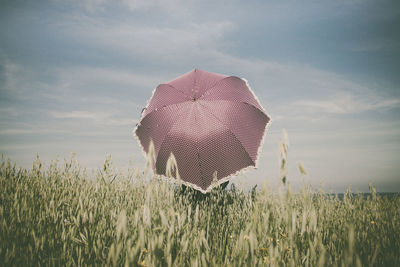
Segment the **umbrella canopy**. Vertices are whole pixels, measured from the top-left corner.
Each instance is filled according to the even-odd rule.
[[[174,174],[182,183],[200,191],[206,193],[216,186],[226,181],[240,170],[250,166],[256,166],[260,146],[269,118],[245,80],[237,77],[216,74],[196,69],[190,72],[157,87],[143,112],[141,118],[134,131],[144,151],[148,154],[150,143],[154,144],[155,172],[160,175],[166,175],[166,167],[168,159],[173,155],[177,164],[178,174]]]

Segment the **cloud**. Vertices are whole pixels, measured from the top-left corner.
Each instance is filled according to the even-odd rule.
[[[150,88],[154,87],[161,77],[160,75],[142,74],[136,73],[127,69],[122,69],[102,67],[98,67],[77,65],[72,67],[60,67],[56,69],[55,75],[57,78],[59,84],[63,90],[73,87],[81,88],[94,83],[101,84],[106,84],[123,85],[135,87]]]
[[[23,65],[14,63],[9,60],[1,60],[0,63],[2,67],[2,74],[4,78],[0,87],[0,95],[2,100],[6,100],[9,102],[13,102],[23,100],[28,100],[35,96],[35,94],[39,94],[44,91],[45,85],[39,81],[34,78],[35,74],[33,70],[24,67]],[[31,91],[35,90],[34,93]]]
[[[351,114],[360,113],[368,111],[374,111],[395,108],[400,106],[400,99],[396,98],[390,98],[386,99],[378,96],[374,97],[357,97],[353,94],[349,92],[344,92],[346,93],[341,93],[330,99],[326,100],[300,100],[295,102],[295,105],[302,107],[312,113],[321,113],[319,112],[334,114]]]
[[[193,1],[189,0],[122,0],[121,2],[130,9],[133,10],[147,10],[152,8],[156,8],[169,10],[177,12],[183,9],[187,11],[189,11],[192,7]]]
[[[97,79],[99,84],[125,84],[140,87],[138,91],[144,88],[153,88],[160,83],[172,79],[177,75],[196,67],[211,71],[227,74],[237,75],[248,79],[256,93],[263,92],[265,97],[279,98],[278,102],[284,101],[291,103],[303,96],[313,96],[313,98],[324,100],[327,96],[334,97],[336,92],[350,92],[359,95],[372,90],[368,85],[364,85],[332,72],[324,71],[308,65],[294,62],[281,63],[255,57],[251,58],[232,53],[230,48],[235,47],[235,35],[230,35],[240,28],[236,20],[229,20],[229,16],[217,17],[210,21],[201,21],[187,20],[183,23],[177,23],[173,15],[163,18],[162,22],[151,22],[133,17],[126,17],[116,20],[102,17],[90,16],[79,13],[74,15],[73,20],[69,17],[61,19],[58,23],[62,24],[63,35],[77,42],[94,48],[98,48],[108,54],[116,53],[126,59],[131,60],[134,66],[136,61],[145,66],[158,66],[152,69],[153,75],[146,75],[137,73],[131,73],[126,69],[116,69],[96,67],[87,67],[75,68],[65,71],[61,68],[59,74],[65,85],[76,87],[79,81],[82,85],[93,84]],[[158,0],[146,2],[132,0],[123,3],[135,9],[155,7],[160,4]],[[172,0],[162,5],[181,6],[180,0]],[[187,8],[202,10],[206,6],[194,6],[188,3]],[[303,103],[314,107],[316,103],[309,103],[310,99],[305,99]],[[161,14],[152,13],[148,15],[154,17]]]
[[[0,87],[0,98],[2,105],[0,108],[0,118],[19,117],[28,114],[38,113],[42,109],[54,109],[54,106],[68,106],[69,109],[80,109],[79,105],[85,104],[100,108],[109,107],[117,107],[124,111],[143,108],[142,106],[134,102],[147,88],[149,97],[153,89],[160,83],[170,78],[170,76],[163,74],[139,73],[130,69],[82,65],[50,67],[37,71],[31,67],[10,61],[2,62],[4,78]],[[44,78],[42,72],[46,73]],[[42,103],[40,106],[36,103]]]
[[[380,51],[389,53],[390,52],[398,52],[399,50],[400,44],[400,40],[398,39],[381,38],[380,39],[376,38],[376,39],[356,41],[349,42],[349,44],[345,46],[349,49],[349,50],[357,52],[376,52]]]
[[[232,43],[224,38],[226,33],[230,32],[234,28],[234,24],[228,20],[223,20],[211,22],[204,21],[198,22],[154,24],[144,23],[133,18],[119,21],[110,21],[106,19],[99,20],[95,18],[80,14],[76,14],[73,19],[68,17],[59,22],[59,28],[63,29],[65,34],[80,43],[116,52],[135,59],[145,59],[148,63],[151,59],[160,64],[160,62],[174,64],[200,58],[217,50],[222,47],[229,47]]]
[[[0,107],[0,114],[1,114],[0,118],[3,117],[14,118],[20,116],[22,112],[18,109],[10,106],[11,107]]]
[[[0,131],[0,135],[15,135],[34,134],[50,134],[48,133],[57,134],[65,134],[69,132],[64,130],[48,129],[27,129],[11,128],[9,129],[1,129]]]
[[[53,118],[62,119],[92,119],[94,120],[98,118],[99,116],[99,114],[97,114],[85,111],[73,111],[69,112],[50,112],[50,114]]]
[[[135,119],[130,119],[122,117],[117,117],[118,112],[94,112],[78,110],[79,111],[69,111],[65,112],[51,111],[49,113],[50,116],[56,119],[70,119],[87,120],[92,121],[98,124],[107,125],[133,125],[138,121]]]
[[[190,0],[117,0],[113,1],[107,0],[71,0],[67,2],[74,7],[83,8],[88,12],[92,13],[101,12],[108,8],[117,6],[121,6],[124,10],[126,9],[133,12],[140,11],[148,11],[152,9],[160,9],[165,10],[169,12],[177,12],[181,13],[184,11],[188,12],[192,10],[194,1]],[[58,0],[51,0],[54,2],[62,2],[64,1]]]

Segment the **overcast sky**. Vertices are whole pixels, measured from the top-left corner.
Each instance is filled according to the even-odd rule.
[[[213,72],[246,78],[272,119],[266,135],[258,168],[235,179],[236,183],[277,185],[279,178],[278,147],[283,127],[287,130],[290,142],[288,181],[295,187],[299,187],[302,179],[316,187],[343,193],[350,184],[354,191],[367,191],[369,181],[376,185],[378,191],[400,191],[400,5],[398,1],[345,0],[341,1],[252,1],[134,0],[12,1],[2,0],[0,4],[0,152],[20,166],[30,167],[37,153],[47,163],[58,155],[60,159],[67,158],[73,150],[82,165],[91,168],[100,167],[107,154],[111,154],[116,165],[122,168],[130,166],[143,166],[144,158],[132,131],[155,86],[197,68]],[[301,179],[296,165],[301,159],[309,174]]]

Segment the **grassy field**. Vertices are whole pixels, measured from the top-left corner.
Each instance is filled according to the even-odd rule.
[[[205,197],[187,189],[183,194],[179,188],[170,183],[153,178],[137,170],[130,170],[123,175],[113,168],[108,158],[96,174],[87,174],[73,158],[63,162],[54,162],[44,168],[38,159],[34,163],[32,169],[21,169],[3,159],[0,168],[0,266],[62,265],[71,266],[89,265],[146,266],[400,266],[400,198],[380,198],[371,187],[372,195],[366,199],[347,193],[343,200],[321,192],[315,192],[306,187],[294,195],[283,183],[280,192],[273,192],[266,187],[248,193],[234,188],[225,191],[215,190]]]

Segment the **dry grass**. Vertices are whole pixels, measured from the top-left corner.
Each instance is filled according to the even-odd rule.
[[[31,170],[20,169],[3,159],[0,164],[0,261],[2,266],[61,265],[192,266],[358,266],[400,266],[400,234],[400,198],[388,199],[376,195],[372,187],[372,196],[367,199],[347,193],[343,201],[322,192],[315,193],[309,188],[303,188],[299,194],[294,194],[284,185],[279,193],[265,187],[260,190],[247,193],[237,189],[222,191],[217,189],[205,196],[188,189],[183,195],[179,187],[157,179],[146,179],[144,174],[133,170],[124,175],[119,174],[112,166],[111,161],[107,159],[102,169],[91,179],[73,158],[63,163],[54,162],[44,170],[39,160],[35,161]]]

